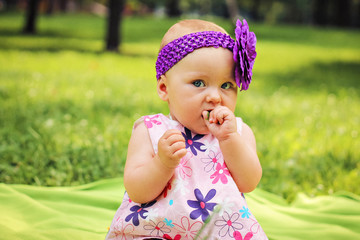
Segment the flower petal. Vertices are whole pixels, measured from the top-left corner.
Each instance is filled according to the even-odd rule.
[[[216,203],[206,203],[206,209],[207,209],[211,211],[213,211],[215,206],[218,204]]]
[[[141,205],[143,209],[144,208],[147,208],[153,206],[156,202],[156,200],[154,200],[154,201],[146,203]]]
[[[194,136],[193,139],[195,141],[200,139],[204,137],[204,135],[200,134],[198,134]],[[202,145],[203,145],[203,144],[202,143]]]
[[[201,216],[203,222],[205,222],[209,216],[209,212],[204,209],[201,210],[203,210]]]
[[[201,216],[202,214],[202,213],[201,209],[199,209],[192,211],[190,214],[190,218],[194,220]]]
[[[185,127],[184,127],[186,135],[186,139],[192,139],[192,135],[190,130]]]
[[[216,194],[216,190],[215,189],[211,189],[207,194],[204,200],[204,202],[207,202],[213,198]]]
[[[202,150],[201,147],[202,146],[205,144],[198,142],[193,142],[193,146],[197,149],[202,152],[206,151],[207,150]]]
[[[193,147],[195,146],[189,145],[190,149],[195,156],[197,156],[197,152],[195,148]],[[188,145],[187,142],[186,145]],[[188,146],[185,147],[188,148]]]
[[[220,237],[225,237],[229,231],[229,229],[230,227],[225,223],[221,229],[220,228],[219,233]]]
[[[195,189],[194,192],[194,194],[198,201],[203,202],[201,201],[207,202],[206,198],[205,200],[204,197],[200,190],[199,189]],[[215,190],[216,193],[216,190],[214,189],[211,190]]]
[[[187,203],[190,207],[198,209],[199,207],[200,209],[200,202],[199,201],[189,200],[188,199]]]

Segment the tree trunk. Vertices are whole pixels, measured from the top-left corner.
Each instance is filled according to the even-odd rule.
[[[65,0],[59,0],[59,4],[61,12],[65,13],[67,10],[67,2],[69,1]]]
[[[345,26],[350,26],[351,24],[351,1],[349,0],[336,0],[335,4],[336,18],[335,16],[336,21],[336,25],[344,27]]]
[[[166,12],[168,17],[177,17],[181,15],[181,12],[179,8],[179,0],[167,0],[166,3]]]
[[[121,41],[121,31],[119,31],[119,29],[121,21],[121,17],[123,9],[125,4],[125,0],[109,0],[108,11],[107,31],[106,42],[106,50],[108,51],[112,51],[117,52]]]
[[[47,4],[46,15],[50,16],[51,15],[53,14],[55,5],[54,2],[56,0],[47,0]]]
[[[28,0],[27,5],[26,15],[25,24],[23,29],[23,33],[30,34],[35,34],[36,32],[36,21],[38,12],[39,0]]]
[[[260,9],[259,11],[261,4],[261,0],[255,0],[251,1],[254,3],[252,3],[251,12],[252,16],[255,21],[259,21],[260,19]]]
[[[226,3],[230,18],[232,22],[232,23],[236,23],[236,21],[239,17],[240,16],[238,8],[237,1],[235,0],[226,0]]]
[[[315,0],[314,3],[313,17],[315,25],[325,25],[327,24],[328,2],[327,0]]]

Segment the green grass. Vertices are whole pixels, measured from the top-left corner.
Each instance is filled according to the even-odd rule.
[[[77,185],[101,179],[121,176],[133,122],[142,115],[162,112],[167,114],[167,106],[157,97],[154,64],[162,35],[177,19],[125,18],[123,25],[123,42],[120,54],[103,53],[105,19],[89,15],[58,15],[39,18],[39,34],[35,36],[24,36],[20,34],[24,17],[18,14],[1,14],[0,19],[0,181],[6,183],[20,183],[50,186]],[[249,91],[240,93],[236,114],[251,126],[257,138],[258,152],[263,168],[263,177],[259,187],[280,195],[291,201],[298,192],[304,192],[311,196],[326,194],[344,190],[359,194],[360,156],[360,103],[359,99],[360,83],[360,32],[354,30],[326,29],[298,26],[272,26],[250,23],[250,29],[256,32],[258,39],[258,57],[255,64],[253,82]],[[213,19],[232,33],[232,26],[224,20]]]

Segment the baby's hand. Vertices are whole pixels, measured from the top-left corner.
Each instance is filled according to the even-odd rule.
[[[226,139],[232,134],[237,132],[237,129],[236,118],[234,114],[231,110],[224,106],[218,106],[213,110],[209,113],[207,110],[202,113],[205,120],[205,124],[206,124],[210,132],[220,141]]]
[[[185,140],[180,131],[175,129],[171,129],[173,130],[167,130],[159,140],[158,145],[158,155],[160,159],[161,162],[167,167],[171,169],[173,169],[177,167],[179,163],[181,158],[185,156],[187,152],[185,142]]]

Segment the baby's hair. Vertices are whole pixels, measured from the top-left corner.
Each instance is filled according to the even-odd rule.
[[[219,26],[214,23],[202,20],[195,19],[191,19],[189,20],[183,20],[175,24],[171,27],[169,29],[165,34],[161,42],[160,49],[161,50],[165,45],[174,40],[185,35],[192,33],[206,31],[215,31],[224,33],[228,34],[227,33],[223,28]]]

